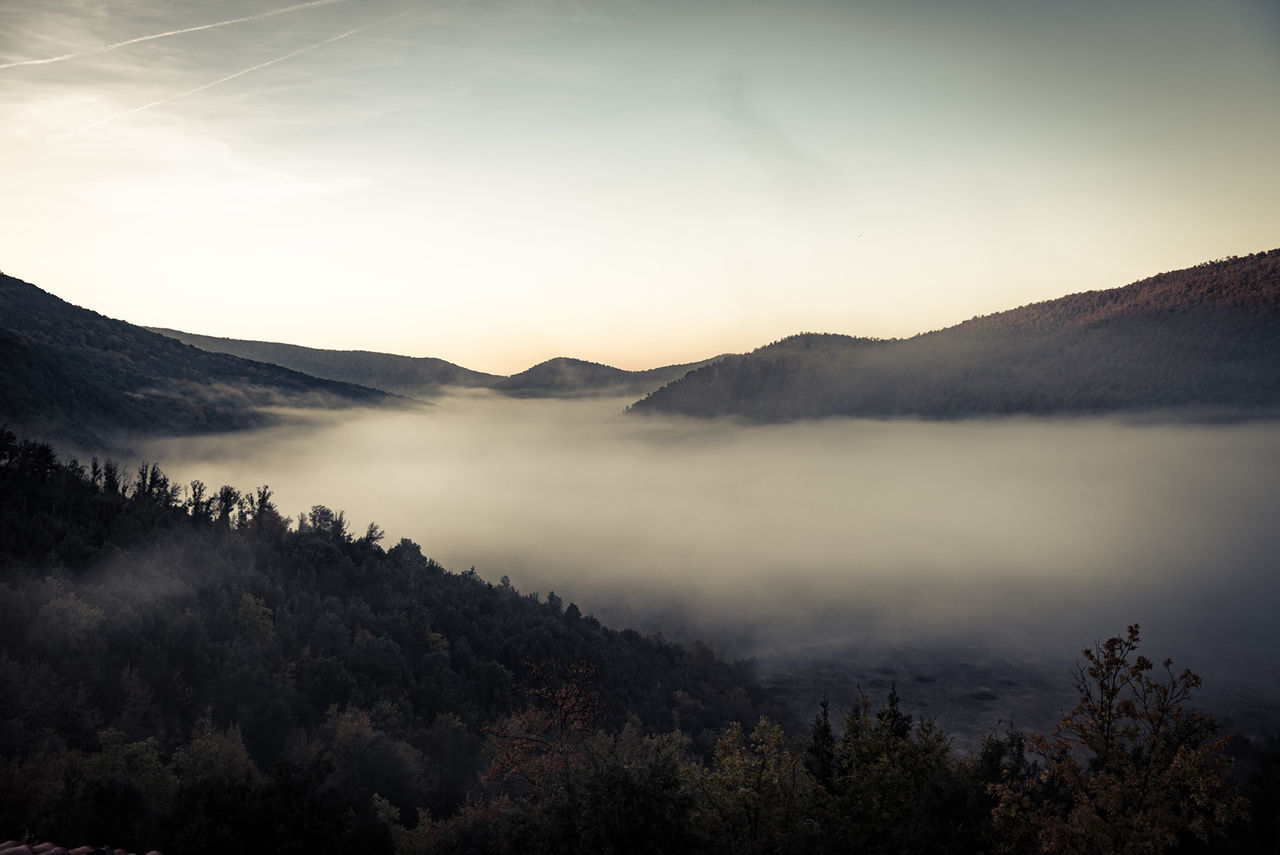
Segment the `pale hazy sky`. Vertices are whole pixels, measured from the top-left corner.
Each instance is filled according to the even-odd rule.
[[[1280,4],[1266,0],[1053,0],[795,0],[775,3],[702,0],[539,0],[482,2],[187,0],[0,0],[0,269],[110,317],[215,335],[433,356],[505,374],[558,354],[638,368],[743,350],[800,330],[900,337],[1067,292],[1114,286],[1204,260],[1280,246]]]

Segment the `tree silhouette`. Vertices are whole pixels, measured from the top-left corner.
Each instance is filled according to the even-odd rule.
[[[1033,734],[1027,739],[1032,752],[1044,762],[1041,774],[1021,779],[1008,778],[991,789],[999,800],[992,816],[1005,852],[1039,851],[1061,853],[1156,853],[1168,851],[1190,836],[1205,842],[1222,833],[1228,824],[1243,814],[1245,804],[1226,775],[1225,739],[1216,737],[1212,719],[1191,709],[1188,703],[1202,680],[1188,669],[1176,675],[1168,658],[1158,672],[1152,660],[1136,653],[1140,641],[1139,626],[1133,623],[1122,637],[1117,636],[1083,650],[1084,662],[1075,668],[1075,682],[1081,698],[1048,736]]]

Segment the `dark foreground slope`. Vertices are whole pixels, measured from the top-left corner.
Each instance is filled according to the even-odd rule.
[[[724,358],[658,390],[631,407],[634,412],[661,412],[700,416],[737,416],[766,421],[842,415],[947,418],[993,415],[1171,411],[1197,416],[1275,415],[1280,408],[1280,249],[1158,275],[1123,288],[1083,293],[975,319],[954,327],[904,340],[879,340],[804,333],[742,355]]]
[[[277,406],[344,406],[384,402],[387,396],[372,389],[320,379],[276,366],[208,352],[72,305],[24,281],[0,273],[0,422],[97,448],[118,433],[180,433],[230,430],[260,425],[271,420],[262,408]]]
[[[357,537],[341,514],[318,505],[295,524],[278,514],[265,487],[248,495],[191,484],[184,501],[157,467],[124,476],[111,465],[86,469],[0,429],[0,759],[0,840],[29,833],[44,839],[110,841],[140,852],[152,848],[176,852],[389,852],[388,828],[451,816],[482,789],[481,770],[500,761],[501,749],[540,748],[557,733],[576,740],[604,731],[672,735],[653,745],[666,778],[646,784],[677,795],[675,758],[687,749],[708,752],[727,722],[780,714],[753,680],[748,664],[729,665],[701,646],[685,648],[630,631],[614,631],[551,594],[542,598],[441,568],[408,539],[384,549],[374,525]]]
[[[430,395],[447,386],[462,387],[488,387],[501,377],[471,370],[437,358],[405,356],[367,351],[342,351],[312,348],[289,344],[221,338],[161,328],[148,328],[153,331],[207,351],[234,355],[242,358],[275,364],[316,377],[361,385],[401,395]]]
[[[40,839],[199,855],[231,852],[352,853],[744,853],[1040,852],[1042,840],[1069,840],[1079,852],[1193,852],[1274,853],[1279,753],[1254,753],[1248,806],[1227,777],[1226,741],[1187,702],[1199,678],[1162,673],[1134,657],[1139,627],[1094,648],[1098,658],[1080,673],[1081,705],[1062,720],[1087,757],[1014,732],[991,736],[975,756],[956,756],[936,723],[907,714],[894,688],[878,709],[865,695],[842,717],[824,703],[804,740],[754,682],[749,663],[726,664],[707,650],[608,629],[573,605],[441,569],[408,539],[384,550],[376,525],[356,537],[342,514],[318,505],[296,523],[279,516],[265,487],[247,495],[190,484],[183,501],[161,471],[148,465],[126,479],[114,466],[60,461],[49,447],[0,432],[0,839]],[[1104,694],[1098,688],[1117,684],[1129,695]]]

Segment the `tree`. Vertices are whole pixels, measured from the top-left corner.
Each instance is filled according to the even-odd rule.
[[[695,833],[714,851],[737,853],[813,852],[820,830],[810,811],[816,789],[801,752],[791,749],[780,726],[762,716],[748,737],[740,723],[732,723],[716,745],[710,769],[697,764],[685,765],[686,786],[693,792],[695,801],[692,819]]]
[[[594,733],[601,712],[601,696],[591,685],[597,678],[594,668],[580,661],[571,665],[565,678],[556,687],[548,670],[530,663],[533,679],[539,683],[527,691],[534,704],[508,718],[496,727],[486,728],[493,758],[485,775],[488,780],[512,785],[516,792],[535,801],[544,798],[556,788],[573,786],[575,762]]]
[[[183,788],[190,788],[199,784],[210,784],[222,787],[239,785],[248,787],[262,785],[263,778],[250,757],[243,741],[239,726],[234,724],[224,731],[216,729],[208,712],[196,722],[191,739],[174,752],[173,762]]]
[[[188,506],[192,520],[198,523],[206,523],[211,521],[211,510],[217,498],[208,495],[206,486],[203,481],[197,479],[190,482]],[[98,478],[98,467],[96,457],[93,462],[95,475],[94,480],[96,485]]]
[[[950,739],[931,718],[921,718],[913,724],[913,716],[901,710],[899,696],[894,685],[889,692],[886,704],[873,714],[871,700],[864,692],[845,720],[845,734],[836,746],[830,824],[835,850],[877,853],[938,853],[964,850],[969,829],[964,784],[950,755]]]
[[[239,507],[242,500],[242,495],[238,490],[228,485],[223,485],[216,495],[213,506],[216,510],[216,522],[224,528],[230,528],[235,513]]]
[[[830,722],[829,702],[825,697],[820,703],[820,712],[816,715],[812,725],[810,743],[806,750],[804,761],[807,768],[817,783],[827,790],[831,789],[834,775],[836,758],[836,743]]]
[[[1073,672],[1080,699],[1048,737],[1032,733],[1028,739],[1030,749],[1045,765],[1040,774],[1022,779],[1009,776],[991,788],[999,801],[992,815],[995,831],[1005,850],[1106,855],[1110,853],[1161,853],[1192,837],[1207,842],[1243,814],[1244,803],[1228,777],[1224,738],[1216,737],[1212,718],[1193,711],[1188,704],[1202,680],[1188,669],[1176,675],[1168,658],[1158,671],[1150,658],[1136,654],[1140,639],[1138,624],[1129,626],[1124,637],[1114,637],[1083,650],[1084,661]]]
[[[330,535],[336,543],[350,543],[351,538],[344,512],[340,511],[336,513],[324,505],[316,505],[311,508],[309,515],[309,526],[316,531]]]

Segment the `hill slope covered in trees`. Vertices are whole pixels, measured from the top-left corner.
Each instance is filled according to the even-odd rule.
[[[1274,852],[1278,754],[1255,756],[1249,806],[1226,775],[1225,741],[1187,703],[1200,678],[1159,670],[1137,653],[1138,629],[1087,650],[1076,679],[1082,698],[1050,738],[994,733],[976,754],[956,757],[938,723],[909,715],[894,689],[879,707],[866,697],[835,722],[824,704],[804,737],[753,679],[750,663],[727,664],[702,645],[687,647],[606,627],[550,592],[545,599],[438,566],[407,538],[385,550],[375,524],[357,537],[342,513],[318,505],[292,521],[277,512],[268,489],[177,487],[153,464],[128,477],[111,463],[60,461],[50,447],[0,430],[0,721],[0,834],[181,852],[632,853],[1040,852],[1045,841],[1061,842],[1053,851],[1197,852],[1227,833],[1226,852]]]
[[[468,387],[486,387],[503,378],[498,376],[470,370],[438,358],[405,356],[367,351],[343,351],[313,348],[289,344],[233,339],[195,334],[162,328],[147,328],[152,331],[207,351],[234,355],[242,358],[274,364],[320,378],[356,384],[408,396],[432,394],[447,386]]]
[[[352,835],[386,835],[372,809],[381,804],[395,822],[415,826],[419,807],[436,817],[451,816],[479,789],[487,734],[536,698],[593,698],[573,713],[615,733],[627,724],[646,733],[680,732],[683,744],[707,751],[730,720],[783,715],[753,679],[749,665],[724,663],[703,646],[687,648],[608,627],[550,593],[545,599],[437,566],[409,539],[384,549],[376,525],[354,534],[343,514],[318,505],[292,522],[278,513],[265,486],[251,493],[172,484],[157,466],[123,474],[112,464],[61,462],[49,447],[0,432],[0,698],[0,828],[26,830],[54,839],[122,839],[140,851],[160,843],[180,851],[249,851],[264,842],[224,837],[200,840],[220,823],[254,828],[263,818],[248,803],[258,798],[284,812],[273,820],[330,851],[341,839],[372,852]],[[333,816],[313,815],[326,803]]]
[[[318,379],[274,365],[204,351],[122,321],[114,320],[72,305],[22,280],[0,274],[0,372],[0,423],[98,448],[120,433],[182,433],[224,431],[262,425],[273,419],[263,408],[283,406],[342,406],[380,404],[388,399],[384,393],[359,386]]]
[[[1280,409],[1280,249],[1162,274],[1122,288],[1078,294],[974,319],[957,326],[903,340],[861,339],[838,335],[800,334],[739,356],[726,357],[657,390],[631,407],[632,412],[745,417],[753,420],[774,421],[833,416],[954,418],[985,415],[1093,413],[1127,411],[1176,411],[1198,416],[1276,415]]]

